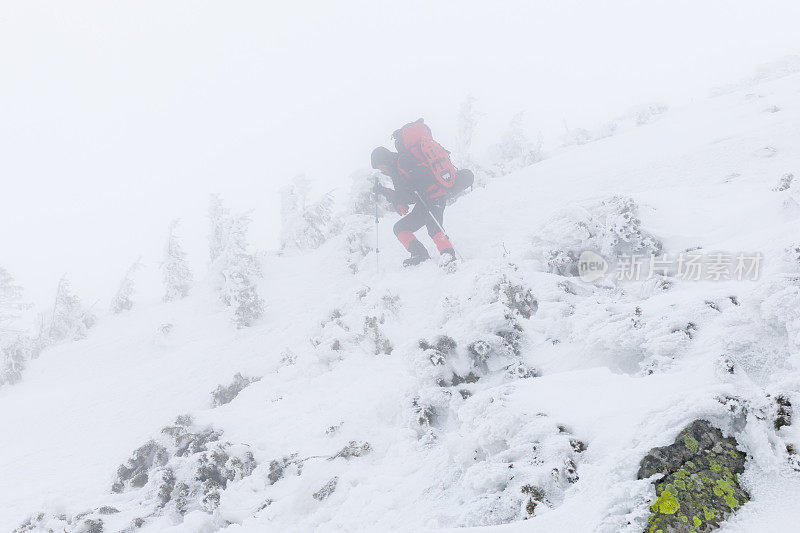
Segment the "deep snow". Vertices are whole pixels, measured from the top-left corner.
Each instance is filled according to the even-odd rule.
[[[381,271],[376,273],[374,253],[359,259],[360,272],[350,273],[343,234],[311,252],[264,256],[266,316],[253,328],[234,330],[211,290],[200,283],[188,299],[173,303],[139,302],[129,314],[104,317],[85,340],[50,348],[30,364],[21,383],[1,389],[0,530],[11,530],[36,511],[75,513],[109,504],[123,511],[106,519],[110,530],[119,530],[144,511],[148,488],[111,495],[116,469],[133,451],[184,412],[224,432],[224,440],[248,445],[259,465],[253,474],[228,486],[215,513],[163,514],[146,523],[144,531],[293,531],[420,530],[484,524],[525,516],[521,484],[544,486],[548,498],[527,521],[488,527],[487,531],[639,531],[645,523],[653,485],[635,477],[639,461],[650,448],[667,444],[693,419],[706,418],[737,438],[749,457],[743,481],[752,498],[722,530],[727,531],[792,531],[800,519],[800,472],[791,468],[785,444],[800,446],[797,424],[774,430],[774,396],[784,394],[800,405],[800,290],[796,280],[800,267],[784,250],[798,243],[800,183],[780,192],[773,190],[786,172],[800,175],[800,73],[784,72],[785,76],[750,84],[652,117],[649,123],[620,129],[615,135],[582,145],[562,147],[543,161],[473,191],[446,210],[445,225],[466,261],[452,274],[431,263],[404,270],[399,267],[404,253],[391,234],[392,215],[380,221]],[[597,216],[602,202],[618,194],[637,202],[642,232],[657,237],[670,255],[700,246],[703,251],[762,252],[764,264],[758,281],[672,281],[667,291],[648,281],[592,284],[546,272],[540,254],[543,245],[566,246],[560,230],[576,232],[576,212]],[[447,334],[459,344],[444,366],[464,375],[471,368],[467,345],[503,329],[505,308],[492,287],[505,279],[531,289],[539,308],[530,319],[520,318],[522,355],[488,360],[477,383],[442,388],[435,381],[444,375],[417,343]],[[362,457],[306,460],[299,476],[292,472],[271,485],[266,477],[270,461],[289,455],[332,456],[351,441],[370,443],[370,452]],[[237,373],[263,377],[226,405],[211,409],[210,392]],[[376,317],[377,330],[392,346],[391,354],[380,353],[364,317]],[[508,376],[504,367],[521,363],[542,375],[523,378]],[[437,410],[430,425],[420,424],[415,401]],[[311,496],[336,477],[335,489],[327,498]],[[569,480],[567,461],[574,461],[579,480]],[[574,439],[588,446],[578,453],[570,443]]]

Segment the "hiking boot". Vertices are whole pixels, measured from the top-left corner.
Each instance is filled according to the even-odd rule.
[[[455,252],[453,248],[446,248],[441,251],[440,262],[440,266],[444,266],[450,264],[456,260],[456,256]]]
[[[409,258],[403,261],[403,266],[407,267],[416,265],[430,259],[427,249],[417,240],[415,240],[410,243],[409,248],[411,255]]]

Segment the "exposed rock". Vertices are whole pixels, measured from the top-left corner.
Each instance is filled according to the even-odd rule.
[[[705,420],[696,420],[679,434],[674,444],[652,449],[641,462],[637,478],[643,479],[658,473],[665,475],[655,482],[657,499],[651,506],[652,513],[646,531],[668,533],[706,532],[715,529],[735,511],[750,499],[749,495],[739,484],[738,475],[744,471],[745,453],[737,449],[738,442],[732,437],[725,438],[720,431]]]

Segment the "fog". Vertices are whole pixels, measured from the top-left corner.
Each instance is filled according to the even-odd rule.
[[[279,188],[296,175],[306,174],[321,191],[349,187],[349,173],[368,164],[370,150],[403,123],[423,116],[445,146],[453,142],[458,108],[468,93],[474,95],[483,114],[478,133],[478,149],[495,142],[512,115],[526,109],[528,133],[542,136],[548,146],[557,145],[565,127],[589,126],[614,117],[633,105],[657,101],[672,105],[707,96],[711,88],[749,75],[759,64],[800,52],[800,6],[790,1],[559,1],[431,1],[380,2],[373,0],[338,2],[41,2],[3,1],[0,8],[0,262],[25,286],[27,298],[45,306],[62,274],[68,273],[80,295],[106,303],[129,264],[141,254],[146,265],[156,267],[169,220],[179,216],[191,260],[200,270],[205,264],[205,213],[209,193],[218,191],[235,210],[253,210],[252,243],[258,249],[276,249],[279,224]]]

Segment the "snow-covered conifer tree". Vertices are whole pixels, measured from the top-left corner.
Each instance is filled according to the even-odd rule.
[[[474,134],[480,114],[476,109],[475,104],[477,100],[471,93],[460,106],[458,121],[458,129],[456,139],[456,145],[454,153],[456,165],[463,168],[472,168],[472,158],[471,151]]]
[[[111,311],[116,314],[132,309],[133,305],[132,297],[135,290],[135,286],[133,278],[134,273],[142,266],[138,258],[128,270],[120,286],[111,303]]]
[[[193,275],[186,262],[186,255],[181,246],[176,231],[180,221],[176,219],[172,221],[169,227],[169,233],[164,259],[161,265],[165,290],[164,301],[168,302],[186,297],[189,293],[193,282]]]
[[[17,284],[9,272],[4,268],[0,266],[0,334],[15,320],[19,317],[18,312],[29,307],[29,305],[21,301],[23,288]]]
[[[261,266],[256,256],[250,253],[246,234],[251,218],[246,214],[230,216],[217,197],[212,197],[211,242],[211,246],[218,246],[217,251],[211,254],[216,256],[211,268],[217,273],[218,287],[221,301],[232,310],[234,323],[239,327],[248,327],[263,314],[264,302],[257,292],[256,280],[262,276]],[[215,212],[218,216],[214,217]]]
[[[281,210],[282,225],[281,234],[281,250],[291,246],[301,250],[317,248],[340,229],[339,224],[333,221],[333,197],[331,193],[324,194],[318,202],[312,204],[308,202],[309,187],[308,180],[301,175],[281,190],[282,199]]]
[[[64,275],[59,282],[50,325],[47,335],[49,342],[57,342],[65,340],[77,340],[85,337],[88,329],[95,324],[96,318],[89,310],[84,308],[79,297],[73,293],[69,280]]]
[[[529,140],[524,128],[525,112],[521,111],[514,116],[501,142],[494,147],[493,161],[500,174],[506,174],[530,165],[542,159],[541,138],[535,143]]]
[[[209,222],[210,226],[209,239],[209,252],[211,263],[215,262],[219,256],[224,246],[224,231],[225,221],[229,214],[229,210],[225,208],[219,195],[212,193],[209,210]]]
[[[19,317],[19,312],[30,307],[30,304],[22,302],[22,287],[17,285],[10,273],[0,266],[0,385],[17,383],[26,364],[26,360],[37,353],[35,343],[28,337],[13,329],[13,324]]]

